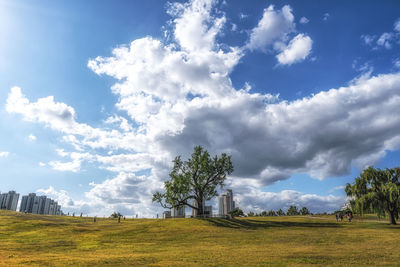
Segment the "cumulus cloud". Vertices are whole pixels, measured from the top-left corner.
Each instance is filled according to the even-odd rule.
[[[394,31],[390,32],[385,32],[380,35],[379,38],[375,35],[371,35],[365,34],[366,35],[361,35],[361,39],[363,40],[366,45],[371,46],[373,50],[376,50],[380,48],[391,49],[393,46],[393,44],[399,43],[399,39],[400,35],[399,36],[400,28],[400,19],[397,19],[394,24]]]
[[[330,192],[333,192],[339,190],[343,191],[344,190],[346,186],[342,185],[343,186],[336,186],[331,189]]]
[[[5,151],[0,151],[0,158],[4,157],[8,157],[9,156],[9,152]]]
[[[49,188],[45,189],[39,189],[35,192],[40,193],[41,193],[57,201],[63,207],[67,208],[75,205],[72,199],[68,194],[67,191],[63,190],[57,191],[53,186],[49,186]]]
[[[398,32],[400,32],[400,17],[399,20],[398,18],[394,24],[394,30]]]
[[[312,41],[310,37],[303,34],[299,34],[296,36],[288,43],[290,39],[290,35],[296,31],[295,29],[294,16],[291,8],[289,5],[285,5],[281,10],[275,10],[274,6],[270,5],[264,12],[262,19],[258,23],[258,24],[252,31],[246,47],[252,51],[257,50],[265,52],[273,52],[278,53],[277,58],[279,63],[283,65],[290,65],[304,60],[311,51],[312,45]],[[299,22],[303,24],[308,23],[308,18],[302,17]]]
[[[310,20],[305,17],[301,17],[299,21],[301,24],[307,24],[309,21]]]
[[[394,59],[393,62],[393,63],[396,68],[400,68],[400,58],[396,58],[398,59]]]
[[[29,140],[34,141],[37,139],[35,135],[31,134],[28,136]]]
[[[91,183],[92,189],[85,194],[87,202],[78,204],[88,209],[102,206],[106,211],[124,207],[131,213],[140,211],[144,214],[150,215],[159,209],[151,203],[151,193],[162,188],[163,181],[167,179],[173,157],[177,155],[189,156],[194,145],[203,145],[211,154],[230,153],[236,169],[231,184],[242,204],[250,210],[252,203],[261,209],[266,209],[289,205],[293,201],[317,211],[336,208],[335,203],[343,201],[340,197],[304,194],[294,191],[275,193],[262,192],[259,188],[290,177],[294,173],[306,173],[318,179],[348,174],[352,166],[363,167],[374,163],[384,156],[386,152],[398,149],[400,144],[400,115],[397,111],[400,98],[400,73],[384,74],[355,80],[346,86],[327,90],[295,101],[286,101],[270,94],[254,93],[247,89],[235,89],[229,76],[246,51],[240,48],[220,44],[217,38],[226,19],[223,15],[214,12],[214,1],[193,1],[183,4],[172,4],[167,7],[172,18],[171,25],[172,42],[162,41],[149,36],[132,41],[129,45],[119,46],[113,50],[111,56],[100,56],[88,61],[88,67],[98,74],[113,77],[116,81],[111,90],[119,98],[116,104],[119,114],[108,118],[97,128],[79,122],[73,108],[63,103],[55,102],[53,97],[42,98],[32,102],[16,87],[12,88],[7,100],[6,110],[10,113],[21,114],[25,120],[41,123],[63,134],[64,142],[70,143],[77,151],[58,150],[59,160],[50,161],[47,165],[59,170],[80,171],[83,162],[87,162],[114,173],[111,178]],[[265,10],[259,25],[252,31],[247,47],[254,49],[264,49],[268,46],[279,47],[281,64],[291,64],[307,57],[311,49],[312,40],[304,34],[299,34],[290,41],[289,34],[293,34],[294,18],[289,5],[277,11],[271,6]]]
[[[275,10],[274,6],[270,5],[269,7],[264,10],[263,17],[258,23],[257,27],[254,28],[251,33],[249,42],[246,46],[251,50],[260,50],[265,52],[269,50],[271,47],[278,48],[282,46],[282,44],[286,42],[289,33],[293,32],[295,27],[294,22],[294,15],[292,14],[292,10],[290,6],[286,5],[280,10]]]
[[[29,103],[29,101],[22,93],[20,87],[12,87],[7,99],[6,108],[7,112],[12,113],[18,113],[23,114],[25,120],[32,121],[32,122],[37,121],[45,123],[55,129],[62,129],[66,130],[72,127],[73,123],[74,123],[75,113],[74,109],[70,107],[63,103],[55,103],[53,100],[53,95],[45,98],[41,98],[35,103]]]
[[[385,32],[379,38],[376,43],[377,43],[378,46],[382,46],[386,48],[386,49],[390,49],[392,48],[391,41],[393,39],[393,35],[394,34]]]
[[[361,38],[366,45],[372,45],[373,43],[376,38],[376,36],[365,34],[367,35],[362,35]]]
[[[322,18],[323,21],[327,21],[329,19],[330,15],[329,13],[324,13],[323,17]]]
[[[312,41],[310,37],[302,34],[299,34],[292,39],[288,45],[282,52],[277,55],[278,62],[283,65],[290,65],[297,62],[304,60],[309,54],[311,51],[312,45]]]

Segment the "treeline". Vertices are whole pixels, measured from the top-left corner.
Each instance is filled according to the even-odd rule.
[[[311,214],[307,207],[303,207],[300,209],[299,209],[294,205],[291,205],[286,213],[281,209],[280,209],[277,211],[271,210],[267,211],[263,211],[260,213],[255,213],[251,211],[246,215],[250,217],[259,216],[263,216],[261,217],[270,216],[284,216],[305,215],[309,215]]]

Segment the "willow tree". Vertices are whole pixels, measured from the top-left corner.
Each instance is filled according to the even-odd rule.
[[[186,161],[182,161],[181,157],[177,156],[173,161],[174,165],[169,176],[171,178],[164,183],[165,193],[156,192],[153,196],[153,202],[159,202],[163,208],[176,208],[184,206],[197,210],[197,214],[204,215],[204,208],[203,203],[213,197],[217,196],[217,186],[223,187],[226,177],[233,172],[233,166],[231,161],[231,157],[224,153],[219,156],[211,157],[209,153],[200,146],[196,146],[190,158]]]
[[[400,168],[387,169],[383,170],[370,167],[362,172],[360,176],[356,178],[354,184],[347,184],[345,189],[346,193],[350,198],[350,202],[353,209],[361,214],[366,211],[373,211],[380,215],[388,213],[391,224],[396,224],[396,219],[398,219],[400,204]]]

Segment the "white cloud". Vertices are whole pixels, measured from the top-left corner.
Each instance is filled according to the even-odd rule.
[[[28,136],[29,140],[34,141],[37,139],[35,135],[31,134]]]
[[[336,186],[331,189],[330,192],[339,191],[337,190],[343,191],[344,191],[344,190],[346,186],[342,185],[340,186]]]
[[[282,52],[277,55],[278,62],[283,65],[290,65],[303,60],[308,56],[311,51],[312,45],[312,41],[310,37],[302,34],[299,34],[293,38],[288,45]]]
[[[329,19],[330,15],[329,13],[326,13],[324,14],[322,19],[324,20],[322,21],[327,21]]]
[[[392,47],[391,43],[389,42],[393,39],[393,35],[394,34],[385,32],[379,38],[376,43],[377,43],[377,45],[385,47],[387,49],[391,49]]]
[[[69,197],[67,191],[63,190],[58,191],[54,189],[54,187],[53,186],[49,186],[49,188],[45,189],[39,189],[35,192],[40,193],[41,193],[59,202],[57,203],[63,207],[61,208],[67,208],[75,205],[71,197]]]
[[[20,87],[12,87],[7,99],[6,108],[7,112],[12,113],[18,113],[23,114],[25,120],[30,121],[37,121],[45,123],[50,126],[54,129],[61,129],[66,131],[73,127],[75,117],[75,113],[74,109],[70,107],[63,103],[55,103],[53,100],[53,95],[45,98],[41,98],[35,103],[29,103],[29,101],[22,93]]]
[[[393,62],[393,63],[396,68],[400,68],[400,58],[396,58],[398,59],[394,59]]]
[[[393,43],[395,43],[400,44],[399,40],[400,34],[399,36],[400,28],[400,19],[397,19],[394,24],[394,32],[385,32],[380,35],[378,39],[377,36],[373,35],[361,35],[361,39],[365,42],[364,43],[372,47],[373,50],[376,50],[380,48],[391,49],[393,45]],[[374,42],[376,39],[376,44],[374,47]]]
[[[62,149],[57,149],[57,154],[62,157],[68,157],[72,160],[71,161],[63,162],[57,160],[53,161],[51,161],[47,164],[50,166],[55,170],[62,171],[67,171],[76,172],[80,171],[82,162],[84,161],[93,162],[94,158],[94,156],[88,153],[72,152],[66,152]]]
[[[398,32],[400,32],[400,18],[396,20],[394,24],[394,30]]]
[[[376,38],[376,36],[370,35],[362,35],[361,38],[367,46],[368,45],[372,45],[374,41]]]
[[[248,18],[248,15],[243,13],[239,13],[239,17],[240,19],[244,19]]]
[[[215,39],[221,28],[224,24],[226,20],[225,16],[220,17],[216,17],[211,14],[211,8],[216,2],[212,0],[194,0],[187,3],[171,3],[167,12],[174,17],[173,21],[175,26],[174,33],[176,40],[180,45],[183,50],[191,51],[202,50],[208,51],[214,48],[215,43]]]
[[[289,65],[299,62],[305,59],[311,51],[312,45],[312,41],[310,37],[303,34],[299,34],[296,36],[288,43],[290,34],[295,32],[294,14],[293,16],[291,6],[286,5],[280,10],[275,10],[273,5],[270,5],[264,12],[263,16],[256,27],[252,31],[248,42],[246,48],[250,49],[251,51],[258,50],[265,52],[278,52],[277,59],[280,64]],[[302,17],[299,23],[307,23],[309,19]]]
[[[41,167],[47,166],[46,165],[46,164],[42,162],[40,162],[37,164]]]
[[[254,28],[251,33],[249,42],[246,47],[252,50],[260,50],[266,52],[272,47],[275,49],[279,49],[282,45],[282,43],[285,43],[288,37],[288,34],[294,31],[295,27],[294,21],[294,17],[290,6],[286,5],[280,10],[275,10],[273,5],[271,5],[266,9],[264,9],[263,17],[258,23],[257,27]]]
[[[0,151],[0,158],[4,157],[8,157],[9,156],[9,152],[5,151]]]
[[[301,17],[299,21],[301,24],[307,24],[309,21],[310,20],[305,17]]]
[[[233,23],[231,23],[231,31],[237,31],[238,27],[237,24]]]

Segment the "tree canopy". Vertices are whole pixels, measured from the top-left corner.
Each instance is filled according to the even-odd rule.
[[[310,212],[307,207],[302,207],[300,211],[300,214],[303,215],[309,215],[310,213]]]
[[[292,205],[291,205],[288,210],[286,214],[290,216],[293,215],[299,215],[299,212],[296,206]]]
[[[203,206],[205,201],[217,196],[217,186],[223,187],[226,177],[233,172],[233,165],[231,161],[231,157],[224,153],[219,156],[211,157],[209,153],[200,146],[196,146],[190,158],[186,161],[182,161],[181,157],[177,156],[173,161],[174,165],[169,177],[171,178],[164,183],[165,193],[156,192],[153,196],[153,202],[158,202],[163,208],[173,208],[187,206],[193,209],[197,210],[198,215],[204,215]]]
[[[351,198],[350,203],[353,211],[361,214],[366,211],[372,211],[378,213],[378,215],[382,215],[388,212],[391,225],[392,224],[396,224],[396,219],[398,219],[400,204],[400,168],[386,169],[385,170],[369,167],[363,171],[359,177],[355,178],[354,184],[347,184],[345,189],[347,196]]]
[[[240,209],[238,208],[236,208],[232,210],[227,213],[233,218],[236,217],[244,216],[244,212]]]
[[[110,216],[110,218],[116,218],[123,217],[123,215],[119,212],[113,212]]]

